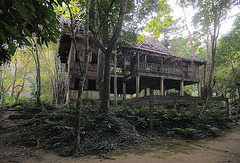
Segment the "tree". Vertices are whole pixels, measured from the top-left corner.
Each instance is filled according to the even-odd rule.
[[[205,29],[212,25],[212,30],[211,35],[212,33],[211,48],[211,53],[212,55],[210,69],[209,78],[206,91],[207,101],[206,99],[205,105],[199,115],[199,118],[207,106],[208,102],[209,99],[212,94],[212,81],[215,63],[216,48],[217,42],[217,41],[222,20],[226,19],[227,14],[233,5],[237,3],[237,1],[227,0],[215,0],[210,1],[206,0],[196,0],[198,1],[193,0],[189,2],[184,0],[181,0],[182,5],[187,5],[192,4],[194,8],[197,8],[198,10],[194,17],[194,21],[193,21],[195,26],[201,25],[203,30],[204,29]]]
[[[25,50],[18,48],[15,53],[15,54],[12,58],[11,62],[9,64],[5,64],[1,66],[2,71],[1,72],[1,91],[0,89],[2,96],[3,94],[2,99],[3,102],[5,98],[9,96],[12,100],[11,102],[17,102],[20,97],[20,95],[28,91],[26,87],[27,83],[27,79],[29,75],[30,71],[30,66],[33,59]]]
[[[80,68],[81,73],[80,80],[78,84],[78,93],[77,106],[76,123],[74,141],[74,153],[75,153],[79,150],[80,146],[80,127],[81,117],[82,103],[82,99],[81,97],[83,92],[83,88],[86,76],[87,69],[88,63],[88,57],[90,53],[89,46],[89,13],[91,0],[87,0],[86,3],[86,13],[85,17],[84,34],[84,39],[85,45],[84,58],[82,63],[80,62]],[[76,40],[74,40],[75,47],[75,51],[78,55],[78,51],[76,47]],[[73,17],[71,16],[71,25],[73,25]],[[74,36],[73,26],[72,27],[72,30],[73,38]],[[71,14],[71,12],[69,13]],[[70,12],[70,9],[69,10]]]
[[[10,60],[11,56],[13,55],[15,51],[18,46],[26,45],[31,46],[30,42],[28,41],[26,37],[32,37],[33,32],[37,38],[37,43],[41,45],[41,44],[46,43],[50,41],[56,42],[57,39],[60,34],[58,27],[55,25],[57,24],[56,19],[56,15],[54,11],[54,5],[62,5],[63,0],[14,0],[8,1],[10,0],[1,0],[0,3],[0,67],[4,63]]]
[[[237,96],[239,99],[239,92],[240,70],[240,66],[239,62],[240,56],[240,47],[238,43],[240,40],[240,36],[239,32],[240,26],[239,24],[240,20],[240,16],[238,15],[233,25],[233,29],[226,35],[219,39],[219,42],[217,47],[216,62],[216,78],[218,82],[216,85],[216,89],[215,90],[218,94],[223,96],[225,97],[227,96],[233,99],[237,102]]]
[[[182,9],[184,14],[184,18],[187,30],[188,30],[189,39],[191,47],[193,59],[197,60],[196,59],[196,58],[193,44],[192,39],[191,33],[189,28],[188,28],[186,15],[184,7],[182,5]]]
[[[135,32],[142,28],[136,28],[137,25],[136,20],[142,20],[150,15],[152,18],[148,24],[145,29],[147,29],[152,32],[158,37],[163,27],[165,27],[171,24],[171,17],[169,14],[169,5],[167,5],[165,0],[144,0],[136,2],[132,0],[126,1],[127,0],[117,1],[112,1],[104,0],[105,3],[109,4],[109,8],[103,7],[104,3],[98,6],[98,11],[100,23],[100,27],[103,26],[102,30],[100,32],[100,40],[96,41],[99,43],[100,42],[102,43],[97,45],[102,51],[104,55],[103,56],[104,60],[101,60],[103,69],[102,73],[104,77],[100,81],[100,98],[101,102],[100,107],[100,113],[107,113],[109,109],[109,105],[110,75],[111,66],[112,52],[120,34],[122,28],[124,30],[126,29]],[[128,23],[132,21],[136,23],[134,28],[132,23]],[[124,34],[131,35],[131,32],[124,32]],[[109,12],[112,7],[111,15],[109,17]],[[153,13],[157,13],[157,16],[153,16]],[[125,16],[126,23],[123,22]],[[99,32],[93,32],[93,34]],[[108,22],[111,20],[113,22]],[[120,10],[116,9],[120,8]],[[155,23],[159,21],[159,23]],[[110,37],[109,32],[111,35]]]
[[[40,67],[39,52],[38,45],[36,41],[36,38],[32,38],[32,48],[31,50],[35,61],[36,71],[36,84],[37,88],[36,93],[36,101],[38,106],[41,106],[41,97],[40,99],[41,93],[41,74]]]
[[[114,32],[111,38],[106,50],[104,50],[105,56],[105,66],[104,71],[103,84],[101,90],[101,96],[100,98],[101,102],[100,107],[100,111],[101,113],[105,113],[108,111],[109,107],[109,102],[110,84],[111,66],[112,52],[114,48],[121,31],[123,24],[123,22],[126,11],[128,0],[122,0],[121,6],[118,19],[118,22],[115,27]]]

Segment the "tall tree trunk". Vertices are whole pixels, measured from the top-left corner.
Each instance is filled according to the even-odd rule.
[[[204,88],[204,93],[206,96],[207,88],[207,77],[206,79],[207,73],[207,67],[209,55],[209,27],[207,28],[207,32],[206,47],[206,52],[205,61],[206,63],[204,65],[204,80],[203,84]]]
[[[40,68],[40,64],[38,52],[38,47],[37,43],[36,38],[33,38],[33,40],[35,48],[35,55],[34,60],[35,58],[36,71],[37,75],[36,76],[36,81],[37,89],[36,93],[37,103],[38,106],[41,106],[41,98],[40,100],[41,92],[41,77]]]
[[[78,96],[76,108],[76,124],[75,128],[74,145],[74,150],[73,148],[74,155],[80,148],[80,124],[81,120],[82,102],[82,98],[81,98],[85,81],[87,69],[89,58],[90,51],[89,50],[89,12],[91,0],[87,0],[86,5],[86,13],[84,29],[84,38],[85,46],[84,59],[82,63],[81,62],[81,61],[79,62],[81,70],[80,69],[81,73],[80,80],[78,86]],[[74,37],[73,24],[73,20],[71,20],[72,29],[73,35]],[[76,48],[76,40],[74,40],[75,48],[75,50],[78,54],[78,50]],[[71,15],[71,19],[73,19],[72,15]],[[76,37],[72,38],[75,39],[75,38]],[[71,14],[71,12],[69,13]]]
[[[111,67],[111,61],[113,48],[114,48],[121,31],[125,14],[128,1],[129,0],[122,0],[119,16],[118,20],[118,24],[117,24],[112,37],[105,53],[105,63],[104,74],[103,83],[101,91],[102,91],[101,94],[100,101],[101,99],[100,109],[100,113],[107,113],[109,109],[109,105],[110,101],[109,96],[110,98],[110,79],[111,73],[110,75]]]
[[[17,64],[17,52],[15,53],[15,57],[14,70],[14,78],[12,86],[11,94],[11,98],[15,97],[14,96],[15,90],[15,88],[17,77],[17,69],[18,71]]]
[[[51,81],[53,96],[52,103],[55,104],[56,100],[56,85],[55,81],[56,83],[55,79],[55,76],[52,74],[54,74],[51,69],[50,67],[51,67],[47,60],[45,56],[46,56],[46,54],[44,55],[40,50],[40,54],[44,62],[46,67],[47,67],[47,73],[49,76],[50,81]]]
[[[207,87],[207,95],[206,100],[204,106],[198,116],[198,117],[202,117],[201,116],[206,108],[207,108],[209,101],[209,100],[212,95],[212,89],[213,89],[211,85],[212,85],[212,79],[214,70],[215,62],[216,47],[217,43],[217,38],[219,33],[220,27],[218,16],[218,14],[215,10],[214,15],[214,22],[213,27],[214,29],[212,38],[212,42],[211,46],[212,44],[211,51],[212,55],[211,62],[210,70],[209,79]]]
[[[1,65],[0,68],[1,68],[1,72],[0,87],[0,105],[4,100],[4,99],[2,95],[3,92],[4,94],[4,85],[5,71],[5,65]]]
[[[27,73],[27,67],[25,70],[24,77],[22,83],[21,88],[16,94],[15,98],[15,102],[17,102],[20,96],[20,95],[24,89],[26,79]]]
[[[183,5],[182,8],[184,15],[185,22],[186,24],[185,25],[188,31],[189,39],[192,52],[193,58],[194,59],[196,60],[196,58],[193,44],[192,39],[192,37],[190,31],[188,27],[187,20],[185,12]]]
[[[59,80],[60,82],[59,71],[59,64],[56,54],[54,58],[55,66],[56,77],[55,88],[55,93],[53,93],[54,98],[53,99],[53,103],[56,104],[58,103],[60,89]]]
[[[117,106],[117,52],[115,48],[114,57],[114,105]]]

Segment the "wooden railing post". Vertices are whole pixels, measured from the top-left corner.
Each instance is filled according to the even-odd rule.
[[[136,97],[140,97],[139,90],[140,92],[140,76],[136,76]]]
[[[126,83],[127,82],[123,81],[123,104],[125,102],[126,98]]]
[[[198,97],[201,97],[201,93],[202,95],[201,90],[201,82],[199,82],[198,85]]]
[[[160,89],[161,87],[160,92],[161,90],[160,95],[164,95],[164,79],[162,77],[160,83]]]
[[[180,96],[184,96],[184,81],[182,79],[180,82]]]

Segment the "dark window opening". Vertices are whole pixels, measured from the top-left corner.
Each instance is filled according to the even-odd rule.
[[[96,90],[96,80],[93,80],[89,79],[88,82],[88,90]]]
[[[74,90],[78,90],[78,87],[80,79],[79,78],[75,78],[74,89]]]
[[[92,56],[91,64],[97,64],[98,56],[96,53],[93,53]]]
[[[75,61],[80,61],[80,53],[78,49],[77,48],[77,52],[75,54]]]

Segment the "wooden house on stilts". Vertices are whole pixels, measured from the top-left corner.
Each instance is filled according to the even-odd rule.
[[[138,97],[153,93],[151,94],[165,95],[166,90],[173,89],[179,90],[179,95],[184,96],[184,85],[198,84],[198,94],[201,95],[201,84],[199,76],[199,67],[205,63],[204,61],[193,60],[180,57],[174,55],[157,40],[147,36],[147,40],[140,44],[134,43],[118,42],[114,53],[116,53],[116,59],[112,58],[112,64],[111,83],[110,88],[111,92],[120,95],[123,100],[127,98],[126,94],[134,94]],[[73,99],[77,97],[76,92],[78,84],[80,72],[79,69],[79,64],[84,54],[84,48],[83,33],[80,31],[78,35],[76,36],[77,46],[80,56],[76,56],[74,52],[74,46],[73,41],[71,38],[71,32],[66,32],[62,37],[60,42],[59,55],[62,63],[66,63],[66,70],[69,77],[71,94]],[[92,54],[89,59],[89,63],[84,89],[85,93],[82,98],[89,98],[98,99],[99,95],[99,91],[102,79],[102,72],[104,64],[104,57],[100,50],[96,47],[91,47],[91,39],[90,42],[90,49],[92,50]]]

